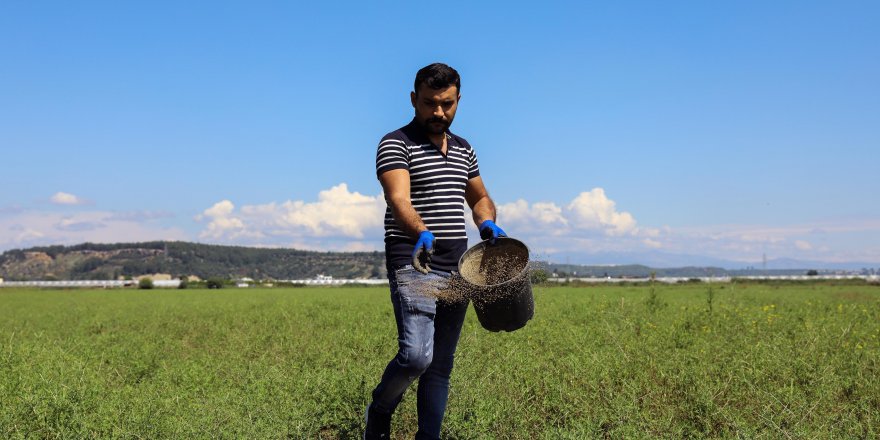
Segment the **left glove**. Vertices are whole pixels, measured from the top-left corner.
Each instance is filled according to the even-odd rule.
[[[483,240],[489,240],[491,245],[495,245],[497,237],[507,237],[506,233],[491,220],[486,220],[480,224],[479,229],[480,235]]]

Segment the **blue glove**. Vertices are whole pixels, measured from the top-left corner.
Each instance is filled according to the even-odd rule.
[[[413,267],[420,272],[426,274],[430,271],[429,262],[434,250],[435,237],[430,231],[426,230],[420,233],[412,254],[413,262]],[[424,259],[424,263],[422,263],[422,259]]]
[[[495,245],[497,237],[507,237],[506,233],[491,220],[486,220],[479,225],[479,229],[480,235],[483,240],[490,240],[490,244]]]

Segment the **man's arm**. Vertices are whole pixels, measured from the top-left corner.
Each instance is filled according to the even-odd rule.
[[[472,211],[474,221],[477,226],[481,225],[484,221],[489,220],[495,221],[496,217],[496,208],[488,193],[480,176],[476,176],[468,180],[466,187],[465,197],[468,204]]]
[[[495,206],[487,192],[480,176],[476,176],[468,180],[465,196],[468,203],[472,210],[474,220],[478,227],[480,233],[480,237],[484,240],[489,240],[490,244],[495,245],[497,237],[507,237],[506,233],[499,227],[495,224],[496,212]]]
[[[413,267],[420,272],[427,274],[430,269],[429,264],[435,241],[435,237],[428,229],[418,213],[412,205],[410,191],[410,178],[408,170],[402,169],[394,169],[385,172],[379,176],[380,183],[382,184],[386,200],[398,225],[406,232],[418,238],[412,253]]]
[[[406,232],[413,236],[417,236],[422,232],[428,229],[419,215],[412,205],[410,191],[410,178],[409,171],[405,169],[394,169],[385,172],[378,177],[383,188],[386,201],[392,212],[394,218],[399,226]]]

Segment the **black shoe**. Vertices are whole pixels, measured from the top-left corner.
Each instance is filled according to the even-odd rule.
[[[366,425],[365,431],[363,436],[363,440],[389,440],[390,436],[391,414],[383,414],[373,409],[372,404],[367,407],[367,409],[365,417]]]

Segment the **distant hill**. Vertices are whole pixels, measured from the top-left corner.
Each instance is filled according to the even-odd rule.
[[[760,268],[764,268],[764,264],[761,260],[750,262],[736,261],[689,254],[677,254],[658,251],[632,252],[575,252],[560,254],[550,254],[542,255],[543,259],[554,261],[570,260],[581,265],[637,267],[655,267],[658,273],[665,269],[676,270],[686,268],[707,268],[734,273],[747,274],[762,274],[768,271],[779,271],[778,276],[790,272],[801,272],[811,269],[822,271],[860,271],[864,268],[880,268],[880,262],[863,262],[855,261],[842,263],[806,260],[798,260],[783,258],[769,258],[766,262],[766,271]]]
[[[247,277],[255,279],[297,279],[312,278],[319,274],[331,275],[337,278],[384,278],[386,275],[383,252],[321,252],[290,249],[211,245],[194,243],[155,241],[157,242],[102,244],[87,243],[71,246],[52,246],[10,250],[0,254],[0,277],[8,281],[45,280],[116,279],[120,277],[159,273],[165,273],[176,277],[194,275],[204,279],[212,277],[232,278]]]
[[[214,277],[229,279],[248,277],[259,280],[306,279],[322,274],[340,278],[385,278],[384,252],[322,252],[275,248],[262,248],[156,241],[156,242],[104,244],[87,243],[71,246],[49,246],[10,250],[0,254],[0,277],[8,281],[110,279],[160,273],[169,274],[175,277],[195,275],[203,279]],[[821,274],[838,268],[823,267],[821,263],[792,261],[762,270],[754,268],[734,269],[713,266],[653,267],[645,265],[582,265],[539,262],[534,264],[562,277],[648,277],[653,272],[659,277],[689,277],[767,275],[802,275],[809,269],[817,268]]]
[[[629,278],[633,277],[642,278],[650,277],[652,272],[658,277],[694,278],[711,277],[775,276],[805,275],[809,269],[769,269],[765,270],[753,268],[741,269],[728,269],[710,266],[708,267],[690,266],[670,268],[668,267],[654,268],[642,265],[585,265],[563,264],[541,262],[536,264],[551,274],[555,273],[561,277],[580,277],[585,278],[596,277]],[[819,269],[818,273],[823,274],[835,273],[833,270]]]

